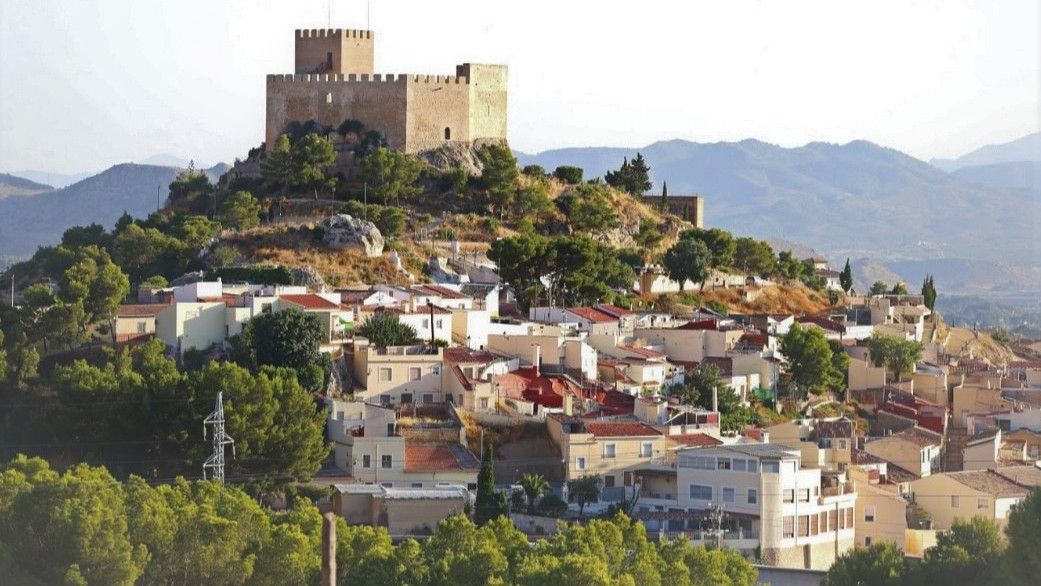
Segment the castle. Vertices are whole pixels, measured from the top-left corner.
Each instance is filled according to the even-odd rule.
[[[345,119],[352,118],[383,134],[391,148],[413,153],[452,143],[468,144],[506,141],[507,66],[467,63],[456,66],[456,75],[374,74],[374,32],[367,30],[330,29],[295,30],[295,73],[291,75],[267,75],[265,144],[268,150],[291,123],[312,120],[336,129]]]

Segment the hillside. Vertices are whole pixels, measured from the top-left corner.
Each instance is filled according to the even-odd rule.
[[[536,155],[518,154],[521,164],[539,164],[550,170],[560,164],[573,164],[585,168],[587,177],[601,175],[638,151],[648,160],[656,192],[666,180],[671,194],[698,193],[706,196],[706,224],[763,238],[784,238],[801,242],[834,257],[913,258],[959,257],[1000,259],[1012,256],[1041,265],[1041,250],[1021,235],[1031,233],[1038,219],[1022,210],[1039,209],[1037,194],[977,185],[895,150],[859,140],[845,145],[811,143],[799,148],[784,148],[754,140],[706,144],[674,140],[655,143],[639,149],[617,148],[576,148],[547,151]]]
[[[1041,161],[1014,161],[962,167],[954,171],[954,175],[967,181],[983,185],[1001,188],[1031,190],[1036,194],[1041,188]]]
[[[1025,161],[1041,162],[1041,132],[1036,132],[1015,140],[1004,143],[984,146],[955,159],[932,159],[930,164],[947,171],[953,171],[963,167],[972,166],[990,165],[998,163],[1003,163]]]
[[[165,202],[169,185],[179,172],[178,168],[145,165],[121,164],[64,188],[29,197],[7,198],[0,200],[0,255],[19,256],[32,254],[39,246],[56,244],[66,229],[72,226],[89,224],[95,222],[110,228],[125,211],[136,217],[144,217],[157,209],[157,191]],[[214,169],[206,171],[215,181]]]
[[[53,190],[54,188],[49,185],[42,184],[20,177],[8,174],[0,173],[0,198],[25,196],[32,195]]]

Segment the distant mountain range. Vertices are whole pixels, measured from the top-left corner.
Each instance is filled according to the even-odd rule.
[[[735,143],[698,143],[680,140],[657,142],[642,148],[572,148],[548,151],[534,155],[518,153],[520,164],[538,164],[550,170],[563,163],[581,166],[589,178],[618,167],[624,158],[641,152],[649,164],[655,192],[667,181],[670,195],[699,193],[706,197],[706,225],[725,228],[736,233],[800,242],[834,258],[842,257],[905,260],[956,258],[1015,261],[1041,266],[1041,243],[1034,235],[1041,222],[1041,197],[1036,182],[1029,190],[983,184],[978,176],[965,177],[950,173],[898,151],[861,140],[842,145],[814,142],[798,148],[785,148],[751,139]]]
[[[10,175],[27,179],[40,184],[44,184],[56,188],[61,188],[83,180],[96,174],[91,172],[67,173],[61,173],[46,171],[32,170],[13,171]]]
[[[32,195],[53,190],[53,186],[38,183],[25,178],[9,174],[0,173],[0,198]]]
[[[1029,161],[1036,162],[1041,162],[1041,132],[1036,132],[1007,143],[987,145],[955,159],[931,159],[930,164],[947,171],[954,171],[965,167],[994,165],[1004,163],[1012,163]]]
[[[95,222],[110,228],[124,211],[136,217],[145,217],[156,210],[160,200],[166,201],[169,185],[181,170],[175,167],[129,164],[117,165],[96,175],[60,189],[45,191],[26,197],[9,197],[0,199],[0,256],[29,256],[40,246],[57,244],[65,230],[72,226],[89,224]],[[220,164],[205,171],[214,181],[229,168],[226,164]]]

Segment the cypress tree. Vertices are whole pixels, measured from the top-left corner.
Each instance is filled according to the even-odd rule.
[[[483,453],[481,467],[479,471],[475,504],[475,521],[478,525],[482,525],[489,521],[494,519],[502,513],[495,487],[494,465],[492,448],[489,444]]]
[[[668,200],[667,182],[663,181],[663,186],[661,198],[661,212],[665,214],[668,210],[668,205],[667,198]]]
[[[844,268],[840,275],[840,283],[844,292],[849,293],[853,285],[853,278],[849,258],[847,258]]]

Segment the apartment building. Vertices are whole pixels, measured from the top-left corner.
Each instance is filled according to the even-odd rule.
[[[560,449],[568,480],[590,475],[601,475],[605,492],[613,500],[631,496],[635,483],[634,471],[655,461],[664,461],[666,457],[666,438],[660,431],[644,423],[632,420],[588,420],[561,414],[550,414],[545,421],[550,436]]]
[[[688,448],[677,451],[676,473],[676,499],[641,498],[637,504],[636,518],[643,520],[651,530],[692,531],[696,541],[715,539],[714,535],[706,532],[708,515],[713,507],[721,507],[726,517],[725,531],[721,538],[725,545],[749,553],[758,552],[766,564],[794,568],[827,569],[836,558],[853,547],[855,536],[855,511],[856,493],[845,473],[829,473],[817,468],[803,468],[798,450],[773,444],[750,443]]]

